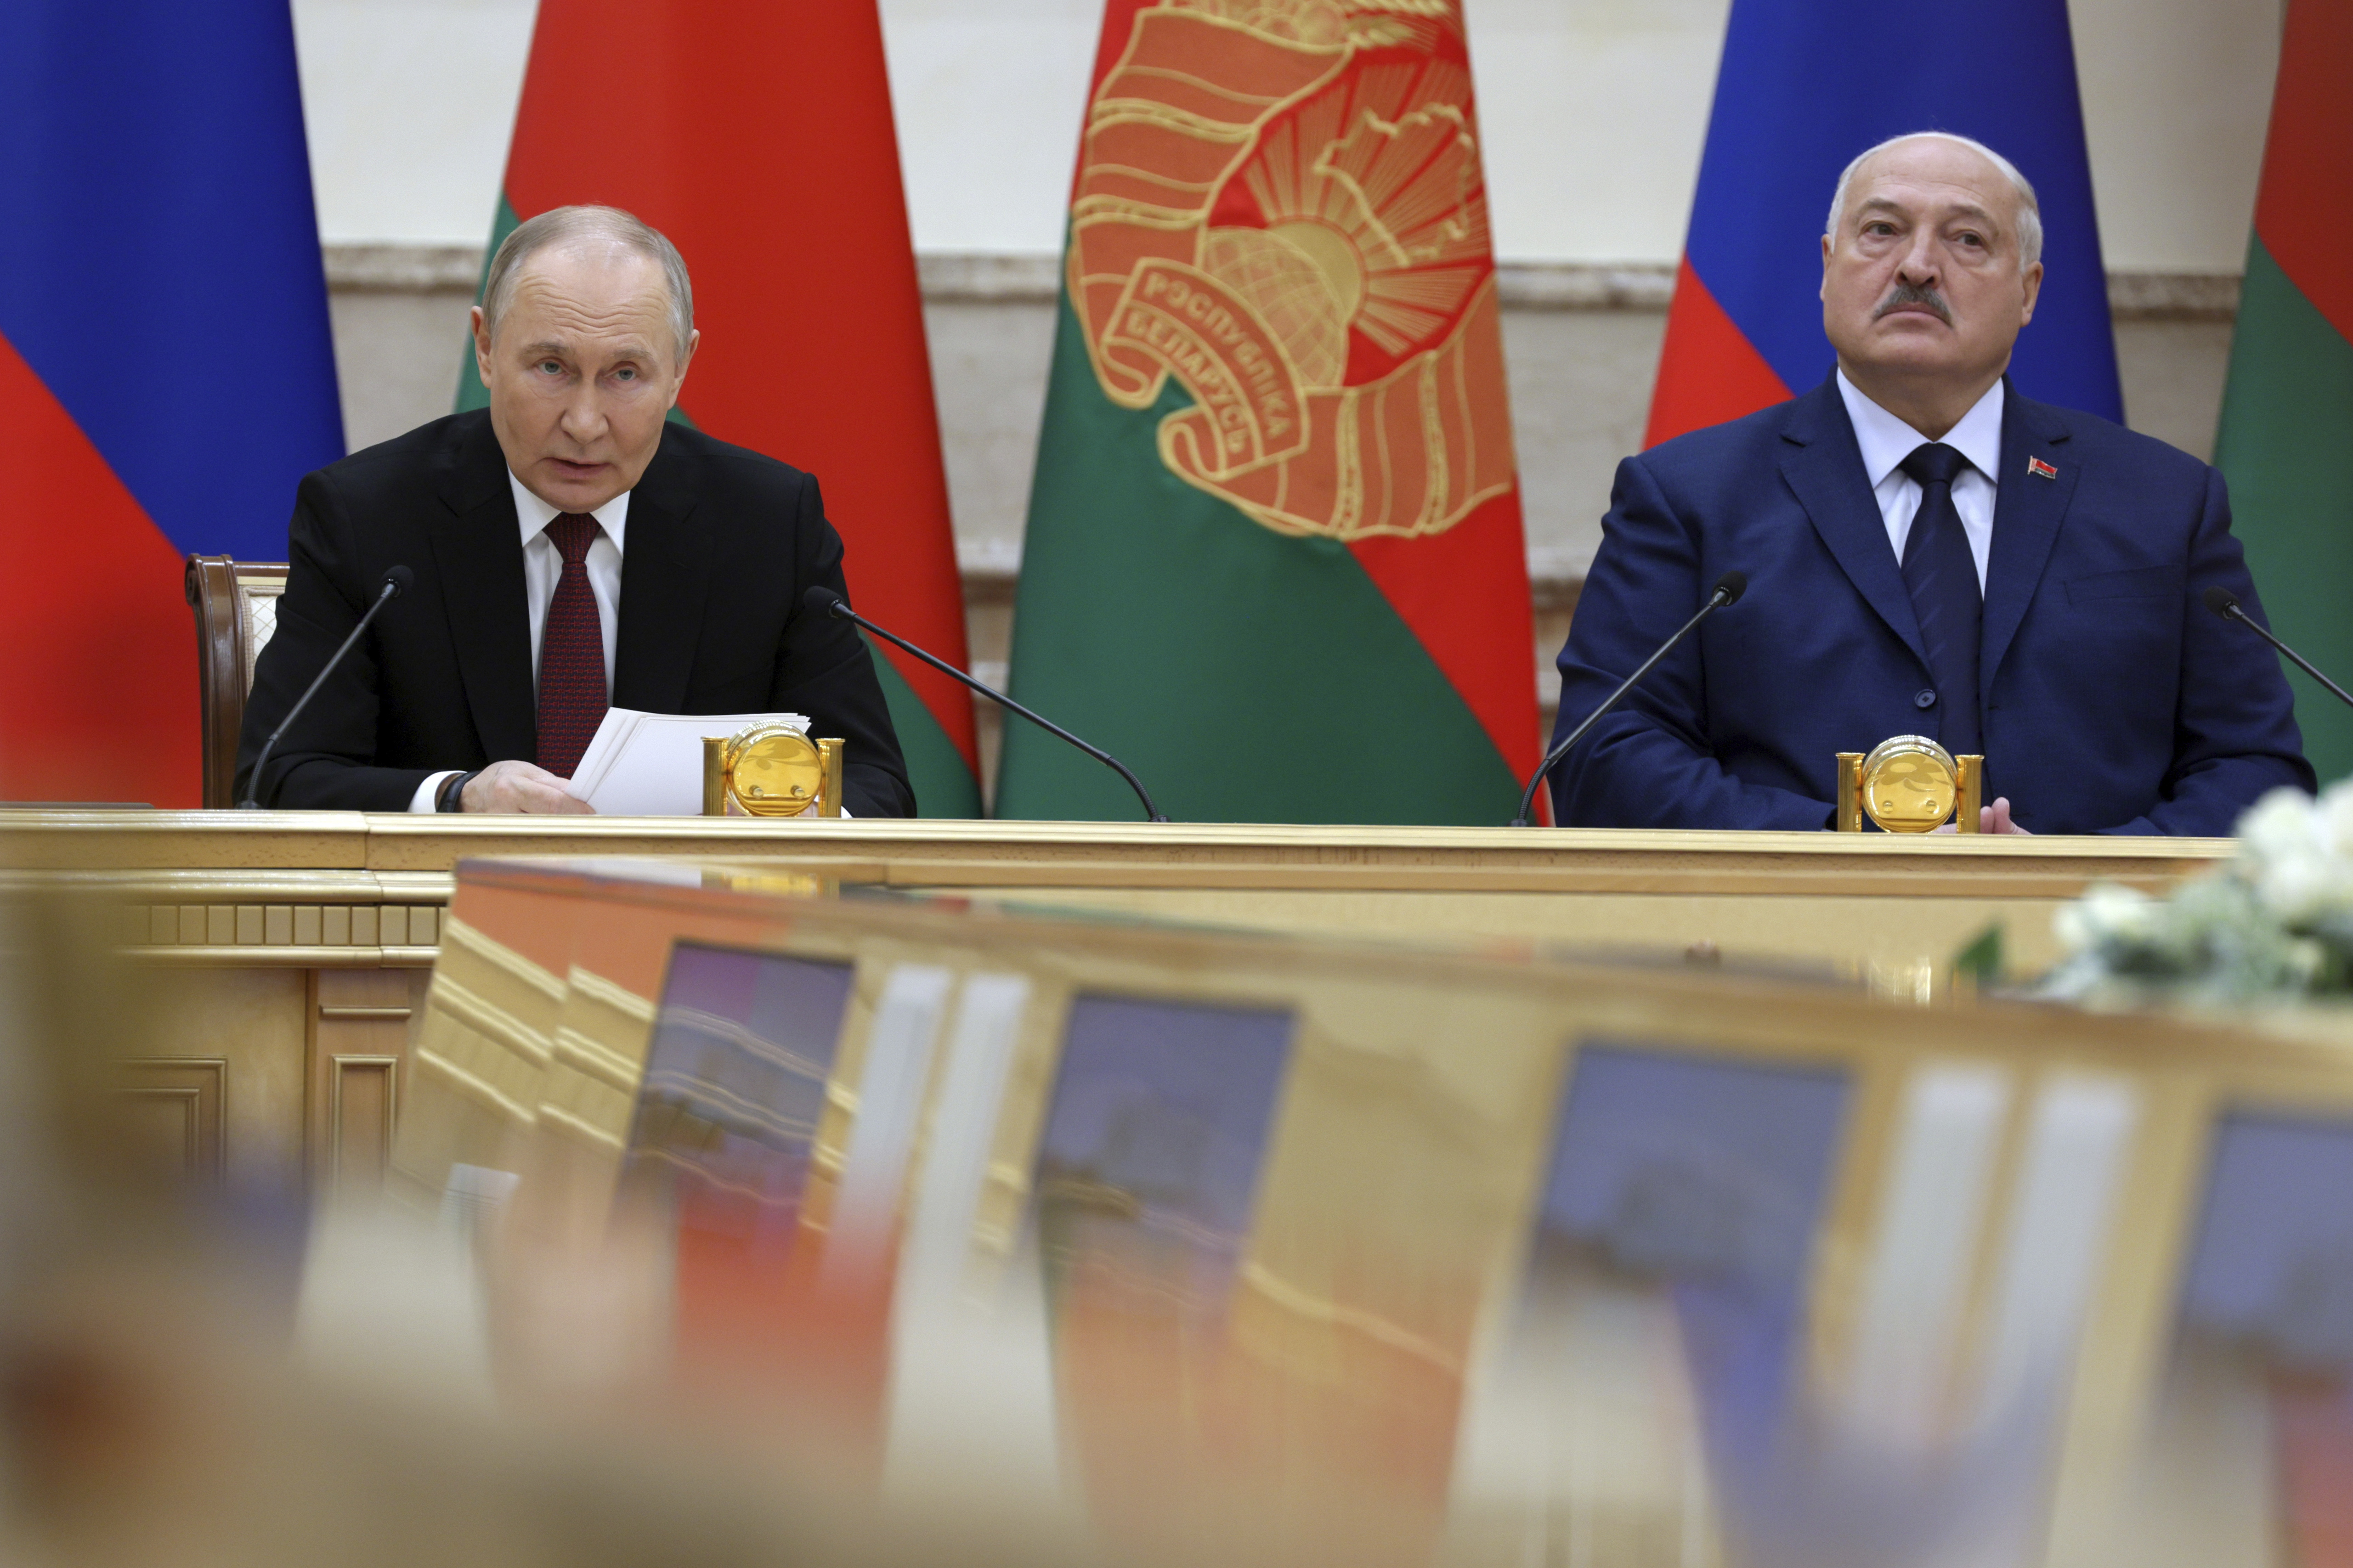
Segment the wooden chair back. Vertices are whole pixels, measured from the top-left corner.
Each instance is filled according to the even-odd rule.
[[[185,569],[185,596],[194,612],[197,646],[203,765],[203,805],[207,808],[233,807],[238,738],[258,657],[276,628],[277,601],[284,587],[289,566],[282,563],[241,563],[226,556],[190,555]]]

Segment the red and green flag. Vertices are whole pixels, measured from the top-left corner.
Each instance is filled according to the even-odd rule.
[[[879,16],[873,0],[777,5],[769,0],[541,0],[491,248],[522,219],[559,205],[591,202],[626,208],[670,236],[690,265],[702,339],[678,411],[701,429],[814,472],[843,541],[854,603],[880,623],[960,665],[965,658],[965,622],[916,273],[902,191]],[[923,816],[979,816],[973,709],[962,687],[885,646],[875,660]],[[486,401],[468,349],[458,399],[460,409]]]
[[[2217,459],[2230,484],[2235,521],[2274,630],[2341,682],[2353,679],[2353,0],[2288,0],[2277,84],[2217,446]],[[2290,668],[2306,752],[2323,780],[2353,774],[2353,716],[2308,678]]]
[[[1538,755],[1532,618],[1471,71],[1458,0],[1108,0],[1071,205],[1061,306],[1017,604],[1011,679],[1018,698],[1122,756],[1176,819],[1502,824]],[[1031,818],[1133,818],[1137,805],[1115,775],[1050,736],[1016,721],[1007,729],[997,813]]]

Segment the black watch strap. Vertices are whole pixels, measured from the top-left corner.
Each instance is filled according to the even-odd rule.
[[[456,774],[446,780],[436,797],[436,808],[438,812],[455,813],[462,811],[462,794],[466,785],[483,770],[479,769]]]

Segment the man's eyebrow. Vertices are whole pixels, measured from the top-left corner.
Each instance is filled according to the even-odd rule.
[[[659,365],[659,358],[649,342],[623,342],[613,349],[607,363],[617,363]],[[523,345],[520,352],[524,358],[534,361],[548,356],[565,359],[575,357],[575,345],[561,340],[538,340]]]

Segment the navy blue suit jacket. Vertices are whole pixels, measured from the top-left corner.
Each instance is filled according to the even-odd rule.
[[[1937,738],[1955,698],[1980,703],[1987,800],[2007,795],[2019,824],[2037,833],[2229,834],[2242,810],[2274,785],[2314,787],[2276,656],[2246,628],[2216,618],[2200,599],[2209,584],[2228,586],[2262,620],[2218,471],[2167,445],[2085,414],[2042,405],[2007,391],[1977,693],[1934,692],[1909,595],[1834,377],[1810,393],[1743,419],[1687,435],[1621,463],[1601,544],[1558,661],[1563,683],[1557,734],[1565,734],[1697,609],[1720,573],[1746,573],[1746,596],[1712,616],[1558,764],[1553,781],[1556,819],[1566,825],[1813,830],[1832,825],[1834,757],[1906,732]],[[2030,458],[2052,466],[2055,479],[2029,473]]]

